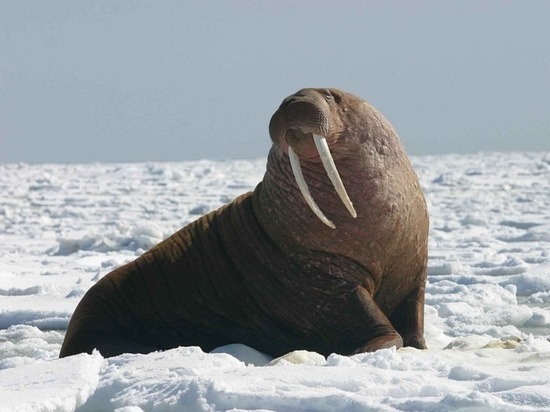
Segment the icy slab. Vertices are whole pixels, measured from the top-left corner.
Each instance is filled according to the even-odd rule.
[[[99,352],[91,355],[81,354],[70,358],[51,361],[40,361],[10,369],[0,370],[0,411],[72,411],[83,405],[96,390],[100,377],[100,373],[105,363]]]

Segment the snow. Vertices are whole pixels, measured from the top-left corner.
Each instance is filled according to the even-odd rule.
[[[426,337],[429,350],[391,349],[348,357],[333,354],[326,359],[317,353],[298,351],[276,360],[238,343],[206,353],[192,346],[144,355],[127,354],[105,360],[98,352],[57,360],[64,331],[79,299],[96,281],[116,267],[131,260],[185,224],[252,188],[262,178],[266,161],[205,161],[170,163],[39,165],[0,164],[0,411],[147,411],[152,410],[173,411],[267,410],[286,411],[436,411],[447,410],[550,411],[550,152],[542,153],[488,153],[418,157],[412,158],[428,200],[431,218],[429,277],[426,292]]]

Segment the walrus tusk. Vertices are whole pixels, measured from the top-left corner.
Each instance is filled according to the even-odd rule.
[[[325,169],[334,187],[340,198],[354,219],[358,216],[343,184],[338,172],[331,154],[325,137],[313,134],[314,141]]]
[[[308,188],[307,184],[304,179],[301,168],[298,156],[297,155],[290,145],[288,147],[288,153],[291,166],[295,179],[302,194],[306,202],[318,218],[325,224],[331,228],[335,229],[334,223],[327,218],[320,209],[311,195]]]
[[[356,211],[349,197],[340,177],[331,154],[325,137],[313,134],[315,144],[326,172],[340,198],[354,219],[357,217]],[[302,194],[306,202],[318,218],[329,227],[335,229],[334,223],[327,218],[320,209],[310,194],[307,184],[304,179],[298,156],[290,145],[288,151],[291,166],[295,179]]]

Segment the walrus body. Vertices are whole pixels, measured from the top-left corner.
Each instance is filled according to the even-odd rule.
[[[426,279],[428,219],[425,201],[416,176],[394,130],[384,117],[366,102],[350,94],[334,89],[304,89],[285,99],[271,120],[270,130],[273,146],[269,154],[266,174],[255,190],[188,225],[135,260],[106,275],[86,293],[71,319],[61,351],[61,357],[97,349],[105,356],[114,356],[125,352],[142,353],[182,346],[199,346],[206,351],[231,343],[243,343],[273,356],[279,356],[297,349],[307,349],[326,355],[331,353],[350,354],[403,345],[425,348],[423,333],[424,290]],[[314,146],[324,141],[328,146],[336,172],[328,171],[322,150]],[[308,190],[300,186],[299,180],[307,182]],[[312,199],[320,200],[320,209]]]

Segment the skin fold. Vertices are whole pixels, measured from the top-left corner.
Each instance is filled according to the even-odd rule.
[[[424,348],[424,291],[426,279],[428,224],[426,203],[417,178],[396,133],[388,121],[367,102],[351,94],[335,89],[302,89],[284,100],[270,121],[271,148],[264,178],[254,190],[189,224],[136,259],[106,275],[86,293],[73,314],[60,353],[62,357],[97,349],[106,357],[128,352],[142,353],[182,346],[199,346],[206,351],[231,343],[243,343],[275,357],[301,348],[327,355],[331,353],[350,354],[403,345]],[[330,225],[324,222],[305,199],[290,161],[291,151],[294,155],[308,192]],[[323,164],[318,146],[324,138],[335,170]],[[338,178],[342,186],[337,194]]]

